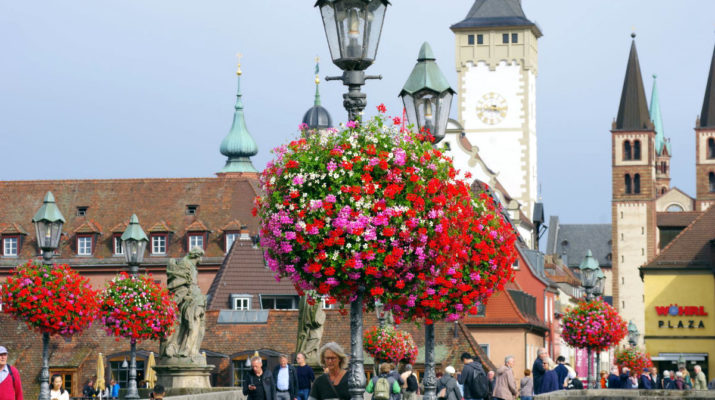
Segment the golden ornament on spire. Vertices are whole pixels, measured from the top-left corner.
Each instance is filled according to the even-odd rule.
[[[239,77],[240,76],[242,75],[241,66],[241,59],[242,55],[241,53],[237,53],[236,56],[238,61],[237,64],[237,69],[236,73]]]
[[[317,55],[315,59],[316,64],[315,73],[315,83],[317,86],[320,82],[319,73],[318,75],[319,69],[318,65],[319,63],[319,58]]]

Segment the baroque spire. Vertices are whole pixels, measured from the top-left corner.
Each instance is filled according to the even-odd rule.
[[[314,81],[316,87],[313,107],[306,111],[303,118],[302,123],[306,125],[309,130],[319,130],[333,127],[332,126],[332,119],[329,113],[321,104],[319,89],[320,80],[319,75],[319,58],[316,56],[315,63],[315,77]]]
[[[631,45],[618,113],[616,120],[615,130],[640,130],[653,129],[653,125],[650,118],[641,72],[638,56],[635,43],[635,32],[630,35],[633,39]]]
[[[664,131],[657,87],[657,75],[653,75],[653,86],[651,94],[650,111],[650,118],[653,123],[655,132],[655,145],[656,155],[660,156],[663,152],[663,149],[666,149],[668,155],[671,155],[670,144],[664,135]]]
[[[220,150],[221,154],[229,158],[220,173],[253,172],[257,172],[250,158],[258,153],[258,147],[249,132],[246,125],[240,87],[240,80],[242,74],[240,60],[241,55],[238,55],[239,59],[238,65],[236,73],[237,77],[237,91],[235,109],[233,122],[230,131],[221,143]]]

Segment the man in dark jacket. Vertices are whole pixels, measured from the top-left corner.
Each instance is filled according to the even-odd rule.
[[[661,378],[658,374],[658,371],[656,367],[652,367],[650,370],[650,376],[651,380],[653,383],[653,389],[662,389],[662,385]]]
[[[534,387],[534,395],[542,393],[541,389],[543,377],[546,371],[544,367],[544,360],[548,358],[548,351],[544,348],[539,348],[537,352],[537,358],[533,364],[532,371]]]
[[[621,387],[621,382],[620,378],[618,374],[618,367],[614,366],[613,366],[610,374],[607,381],[608,389],[620,389]]]
[[[484,400],[488,399],[490,395],[489,390],[489,385],[487,380],[487,376],[477,356],[475,360],[470,354],[466,352],[462,354],[461,359],[464,364],[461,375],[459,377],[459,382],[463,387],[464,392],[463,396],[465,400]]]
[[[654,384],[651,379],[649,372],[650,371],[646,368],[642,373],[642,374],[639,379],[639,389],[648,389],[646,390],[654,389]]]
[[[279,365],[274,368],[273,377],[276,387],[276,400],[297,400],[298,394],[298,388],[297,373],[294,367],[288,363],[288,357],[282,353],[279,358]]]
[[[247,400],[276,400],[276,388],[274,379],[270,371],[264,371],[262,367],[262,359],[258,356],[251,357],[251,370],[244,373],[243,384],[242,382],[244,396],[247,396]]]
[[[631,389],[630,384],[629,386],[630,369],[626,367],[624,367],[621,372],[620,377],[621,384],[620,388],[625,389]]]
[[[565,362],[565,357],[561,356],[556,358],[557,364],[556,368],[554,369],[557,375],[558,379],[559,389],[564,388],[565,381],[569,374],[568,370],[564,364]]]

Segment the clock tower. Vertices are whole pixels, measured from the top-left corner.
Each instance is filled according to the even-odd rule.
[[[468,141],[478,148],[479,155],[486,165],[496,173],[499,181],[510,195],[520,203],[522,211],[529,219],[533,219],[534,205],[537,201],[537,151],[535,105],[535,80],[537,73],[537,39],[543,35],[538,26],[525,17],[520,0],[476,0],[465,19],[450,27],[456,37],[456,66],[458,74],[458,120]]]

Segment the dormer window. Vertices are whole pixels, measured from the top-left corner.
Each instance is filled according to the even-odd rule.
[[[76,239],[77,249],[77,255],[82,256],[91,256],[93,251],[93,235],[78,235]]]
[[[200,249],[205,250],[204,243],[205,245],[205,241],[204,239],[205,233],[190,233],[188,236],[188,249],[189,251],[195,247],[202,248]]]
[[[19,253],[19,236],[4,236],[2,239],[2,251],[3,256],[8,257],[17,257]]]
[[[78,206],[77,208],[76,215],[79,216],[86,216],[87,214],[88,206]]]
[[[233,231],[235,232],[226,232],[225,235],[225,246],[226,252],[230,251],[231,247],[236,240],[238,240],[240,234],[241,233]]]
[[[122,245],[121,234],[115,234],[114,233],[112,242],[113,248],[113,255],[118,256],[124,255],[124,253]]]
[[[158,233],[154,234],[151,234],[151,255],[165,255],[167,252],[167,244],[168,234],[164,233]]]
[[[187,205],[186,208],[186,215],[195,215],[197,214],[198,206],[199,205]]]

